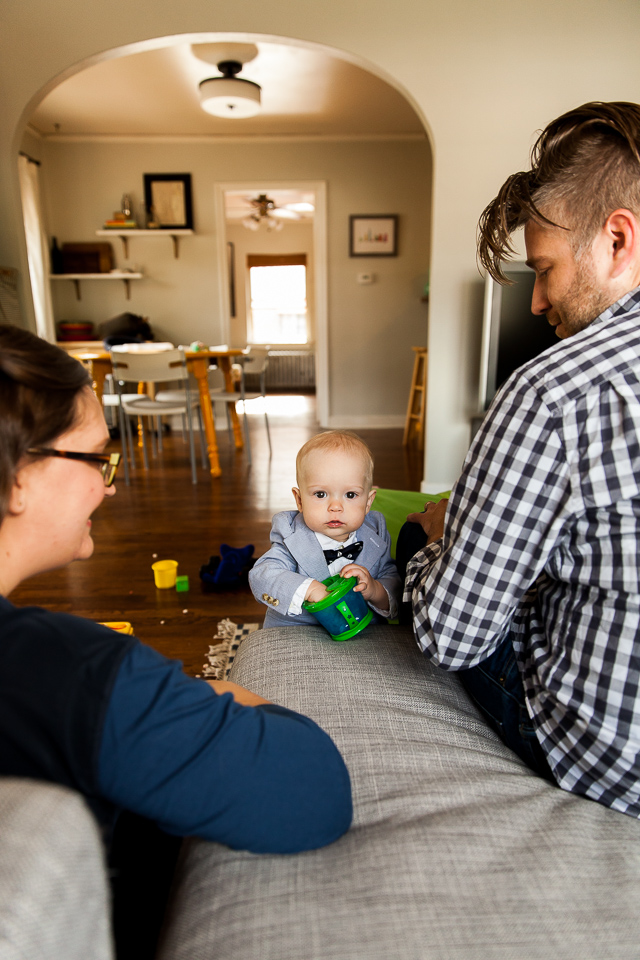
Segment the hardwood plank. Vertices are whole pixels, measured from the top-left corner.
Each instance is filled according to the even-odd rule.
[[[213,480],[199,464],[197,485],[191,484],[187,447],[180,435],[165,438],[164,452],[145,473],[140,460],[128,488],[120,478],[116,496],[104,502],[93,518],[94,554],[91,559],[35,577],[21,585],[9,598],[19,606],[33,604],[99,621],[130,620],[138,637],[167,656],[181,660],[188,675],[200,673],[209,644],[213,643],[218,621],[227,617],[236,622],[262,622],[265,608],[255,600],[247,587],[216,593],[204,592],[198,570],[225,543],[238,548],[253,543],[256,558],[268,549],[272,514],[295,507],[290,488],[295,484],[295,457],[300,446],[320,429],[315,418],[315,398],[286,395],[269,416],[274,452],[270,461],[263,416],[250,416],[253,463],[249,468],[245,451],[237,451],[223,430],[219,440],[222,476]],[[358,431],[372,449],[376,463],[374,479],[379,486],[401,489],[419,489],[422,466],[422,455],[402,446],[402,429]],[[178,560],[180,573],[190,576],[189,593],[155,589],[151,565],[156,558]],[[301,410],[295,416],[282,411]],[[110,446],[119,450],[119,441]]]

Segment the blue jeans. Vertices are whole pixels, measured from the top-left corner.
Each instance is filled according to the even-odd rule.
[[[508,747],[512,750],[534,771],[551,782],[555,782],[527,711],[523,686],[511,641],[507,638],[492,655],[476,667],[459,671],[458,675],[466,690],[490,724]],[[396,546],[396,561],[400,575],[404,579],[408,562],[412,556],[426,545],[426,536],[420,524],[406,522],[401,529]],[[410,624],[413,620],[410,604],[401,604],[399,618],[401,623]]]
[[[511,749],[534,771],[551,782],[555,782],[527,711],[523,686],[511,641],[507,638],[492,655],[476,667],[459,671],[458,675],[468,693],[507,746]]]

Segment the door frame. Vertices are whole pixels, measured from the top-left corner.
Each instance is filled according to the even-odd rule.
[[[219,277],[225,280],[219,284],[219,297],[222,335],[224,343],[230,340],[230,311],[227,252],[227,237],[224,198],[225,192],[239,190],[260,193],[268,193],[275,190],[292,189],[315,193],[315,209],[313,224],[314,308],[317,417],[321,426],[328,427],[329,411],[328,345],[328,269],[327,246],[327,181],[273,180],[263,181],[254,179],[249,181],[219,182],[214,183],[218,271]]]

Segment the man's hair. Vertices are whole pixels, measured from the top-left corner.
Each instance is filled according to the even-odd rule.
[[[511,175],[480,217],[478,232],[478,260],[499,283],[508,283],[501,267],[501,261],[512,258],[515,252],[511,239],[512,232],[532,220],[540,224],[560,227],[569,231],[568,238],[576,258],[593,239],[615,209],[624,208],[640,217],[640,105],[626,102],[590,102],[564,114],[549,124],[538,138],[531,152],[531,169]]]
[[[298,482],[303,472],[305,461],[312,452],[319,451],[331,452],[340,451],[360,457],[363,463],[365,484],[367,488],[371,487],[373,479],[373,471],[374,463],[372,454],[366,443],[352,431],[343,431],[331,430],[316,435],[304,444],[297,454],[296,463],[296,474]]]
[[[28,456],[26,451],[31,447],[46,446],[73,427],[78,415],[77,397],[80,391],[90,384],[90,378],[82,365],[59,348],[20,328],[0,322],[0,523],[4,520],[17,471]]]

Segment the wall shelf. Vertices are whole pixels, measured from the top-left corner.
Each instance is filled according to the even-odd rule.
[[[109,228],[95,231],[97,236],[105,237],[114,235],[120,237],[123,244],[124,256],[128,259],[128,241],[130,237],[151,237],[156,238],[164,236],[170,236],[173,242],[174,256],[177,260],[179,256],[179,238],[193,235],[194,231],[191,229],[129,229],[119,230],[116,228]]]
[[[50,280],[69,280],[74,282],[77,300],[81,300],[81,294],[80,281],[87,280],[120,280],[124,282],[126,293],[126,298],[130,300],[130,280],[136,280],[143,279],[144,274],[124,271],[113,271],[108,273],[86,273],[50,274]]]

